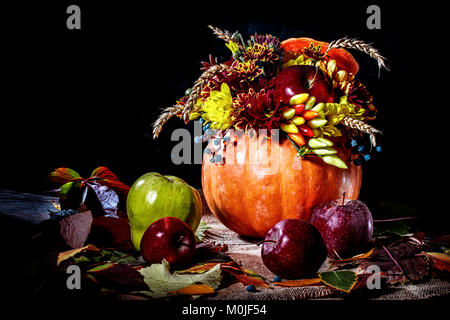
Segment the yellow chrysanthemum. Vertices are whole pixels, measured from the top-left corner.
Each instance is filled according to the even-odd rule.
[[[210,128],[215,129],[224,130],[229,128],[232,124],[231,116],[233,99],[232,98],[229,86],[223,82],[220,91],[211,91],[208,98],[205,101],[201,102],[200,111],[203,112],[202,116],[206,123],[210,122]]]
[[[228,43],[225,43],[225,45],[233,54],[239,50],[239,47],[237,43],[233,41],[229,41]]]

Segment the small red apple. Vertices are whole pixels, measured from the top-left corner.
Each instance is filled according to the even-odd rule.
[[[276,88],[276,94],[281,101],[286,104],[289,104],[291,97],[297,94],[304,93],[308,93],[316,98],[316,103],[325,102],[334,102],[334,96],[332,86],[319,69],[313,66],[305,65],[294,65],[286,68],[279,72],[275,78]]]
[[[178,269],[186,266],[192,261],[196,247],[195,235],[191,228],[184,222],[180,219],[175,217],[165,217],[157,220],[150,225],[146,230],[141,240],[140,249],[143,258],[148,264],[159,263],[164,259],[169,262],[171,269]]]
[[[299,219],[285,219],[275,224],[268,232],[264,240],[261,241],[262,245],[261,254],[263,262],[268,269],[278,276],[288,279],[293,278],[298,278],[312,275],[317,272],[326,258],[327,251],[326,246],[319,232],[314,226],[303,220]]]
[[[320,232],[327,246],[328,254],[329,258],[346,258],[358,253],[366,247],[372,241],[373,227],[373,219],[370,210],[362,201],[356,200],[336,200],[321,204],[314,208],[311,216],[310,221]]]

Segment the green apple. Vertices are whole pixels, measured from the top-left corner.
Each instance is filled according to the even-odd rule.
[[[142,236],[148,227],[155,221],[161,218],[170,216],[179,218],[190,226],[195,233],[200,222],[202,213],[202,200],[197,190],[190,186],[183,180],[174,176],[165,176],[159,173],[151,172],[142,176],[134,182],[129,192],[127,200],[127,210],[131,232],[131,239],[134,246],[139,251]]]

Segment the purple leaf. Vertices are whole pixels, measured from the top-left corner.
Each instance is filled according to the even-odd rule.
[[[93,218],[90,210],[84,212],[75,214],[67,217],[60,221],[60,231],[61,235],[68,245],[74,249],[83,247],[83,246],[89,235]]]
[[[103,210],[106,217],[113,217],[118,218],[118,210],[119,198],[116,192],[112,189],[107,186],[98,184],[98,183],[90,181],[87,185],[95,194]]]

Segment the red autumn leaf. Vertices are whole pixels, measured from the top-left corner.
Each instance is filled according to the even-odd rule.
[[[120,181],[115,174],[106,167],[102,166],[95,169],[92,173],[90,179],[96,178],[100,178],[97,182],[110,188],[115,190],[117,193],[125,195],[129,193],[130,187]]]
[[[240,266],[234,261],[231,261],[227,263],[221,263],[221,270],[225,272],[243,284],[247,286],[249,285],[253,285],[261,287],[269,287],[268,283],[260,276],[250,270],[248,274],[245,269]]]
[[[348,262],[360,260],[365,259],[371,256],[375,250],[375,248],[372,248],[371,250],[365,253],[357,255],[354,256],[349,258],[337,260],[333,260],[334,263],[344,262]]]
[[[218,264],[213,262],[211,263],[207,263],[196,265],[184,270],[176,271],[176,274],[200,274],[210,270],[211,269]]]
[[[123,251],[126,251],[133,248],[131,242],[130,232],[130,228],[128,220],[120,217],[116,218],[112,217],[100,216],[93,219],[91,230],[89,237],[89,243],[92,243],[100,247],[110,247],[117,248]]]
[[[433,267],[441,271],[443,271],[450,272],[450,256],[444,253],[434,252],[426,252],[426,254],[432,258],[433,262]]]
[[[73,249],[67,251],[61,252],[58,255],[57,261],[57,265],[60,265],[60,263],[72,257],[81,252],[89,251],[100,252],[100,249],[91,244],[90,244],[81,248]]]
[[[311,279],[291,280],[279,282],[274,282],[274,284],[278,286],[291,287],[299,287],[316,285],[323,282],[322,281],[320,278],[313,278]]]
[[[211,294],[215,292],[215,290],[211,287],[205,284],[194,284],[187,287],[174,291],[168,292],[172,294],[191,295],[200,295]]]
[[[51,172],[48,177],[50,181],[63,184],[72,181],[79,181],[83,180],[79,174],[74,170],[67,168],[61,167],[63,168],[58,168]]]
[[[143,279],[142,275],[135,269],[131,266],[126,264],[113,263],[109,263],[104,265],[98,266],[87,271],[88,274],[94,275],[96,280],[105,286],[115,288],[126,290],[144,290],[148,288]]]

